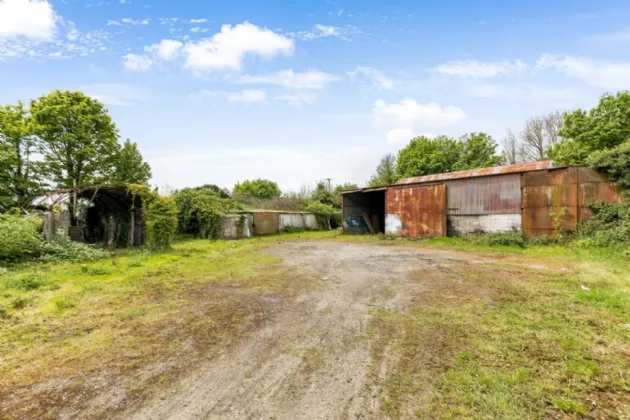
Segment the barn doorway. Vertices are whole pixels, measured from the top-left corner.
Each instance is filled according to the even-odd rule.
[[[355,190],[342,193],[343,201],[343,212],[342,216],[343,232],[349,234],[372,234],[385,233],[386,188],[373,189]]]

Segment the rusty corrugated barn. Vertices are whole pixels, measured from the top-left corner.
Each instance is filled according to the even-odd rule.
[[[351,234],[382,233],[417,238],[456,236],[479,232],[523,232],[528,236],[554,235],[559,222],[565,229],[575,229],[579,223],[588,219],[593,214],[587,205],[594,201],[603,201],[607,203],[619,203],[623,199],[605,176],[585,167],[573,167],[555,168],[551,161],[544,161],[401,179],[395,185],[343,191],[343,232]]]

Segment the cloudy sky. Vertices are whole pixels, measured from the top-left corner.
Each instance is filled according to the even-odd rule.
[[[334,183],[353,182],[364,184],[385,152],[396,152],[415,134],[458,136],[470,131],[486,131],[500,141],[508,127],[517,130],[528,117],[560,109],[591,107],[603,92],[630,88],[630,5],[627,1],[539,0],[349,1],[221,0],[0,0],[0,103],[7,104],[36,97],[53,89],[79,89],[107,103],[123,137],[137,142],[153,169],[155,184],[176,187],[212,183],[231,188],[235,182],[258,177],[276,180],[283,189],[295,189],[323,178],[332,178]]]

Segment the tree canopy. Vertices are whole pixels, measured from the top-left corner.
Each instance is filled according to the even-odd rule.
[[[116,184],[147,184],[152,176],[150,165],[144,160],[138,148],[137,144],[127,139],[120,150],[116,153],[114,169],[111,181]]]
[[[630,138],[630,92],[622,91],[615,94],[606,93],[601,97],[597,106],[587,112],[580,109],[566,115],[564,122],[564,128],[558,133],[564,140],[549,148],[549,155],[557,165],[565,165],[584,164],[593,152],[614,148]]]
[[[404,148],[399,152],[396,167],[396,177],[412,177],[485,167],[500,165],[504,158],[496,154],[497,143],[490,136],[484,133],[471,133],[455,139],[443,135],[432,139],[425,136],[416,137]]]
[[[370,179],[368,183],[370,187],[373,187],[394,184],[398,179],[396,171],[396,157],[392,154],[388,152],[381,160],[379,164],[376,169],[376,173]]]
[[[32,134],[32,121],[21,102],[16,106],[0,106],[0,211],[5,211],[9,208],[22,206],[42,191],[44,184],[41,174],[41,165],[32,158],[37,151],[36,146],[36,139]]]
[[[105,106],[99,101],[80,92],[62,91],[56,90],[31,102],[30,110],[34,123],[34,132],[40,140],[39,148],[44,160],[48,174],[58,188],[70,188],[98,183],[108,179],[111,175],[120,146],[118,142],[118,131]]]
[[[457,171],[496,166],[502,164],[503,160],[502,156],[496,154],[497,144],[491,136],[485,133],[470,133],[460,137],[459,141],[461,146],[458,160],[453,166],[453,170]]]
[[[282,193],[277,183],[266,179],[258,179],[254,180],[247,180],[241,183],[238,183],[234,186],[233,193],[234,197],[251,197],[261,199],[268,199],[280,197]]]

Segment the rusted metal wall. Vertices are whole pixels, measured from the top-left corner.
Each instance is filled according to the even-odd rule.
[[[522,174],[523,198],[523,228],[526,236],[554,235],[560,226],[566,229],[575,229],[579,223],[588,220],[592,213],[587,204],[594,201],[603,201],[607,203],[619,203],[623,199],[610,183],[605,175],[597,173],[588,168],[580,167],[562,169],[531,172]]]
[[[272,212],[254,212],[253,215],[253,221],[254,235],[257,236],[276,234],[278,233],[278,213]]]
[[[426,186],[415,186],[392,188],[387,191],[386,225],[386,233],[415,238],[443,237],[447,235],[446,210],[446,188],[445,184]]]
[[[521,214],[521,174],[509,174],[505,175],[477,178],[471,178],[445,182],[447,190],[448,215],[479,215],[502,214]]]
[[[564,168],[566,169],[550,170],[524,173],[522,177],[523,195],[523,212],[522,220],[524,233],[528,236],[552,235],[556,233],[556,227],[561,226],[566,229],[573,229],[577,226],[578,216],[577,200],[578,190],[577,168]]]

